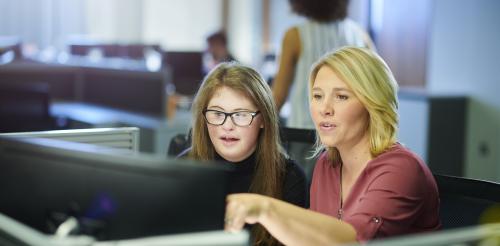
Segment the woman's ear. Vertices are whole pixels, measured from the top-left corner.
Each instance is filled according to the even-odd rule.
[[[260,128],[263,129],[264,128],[264,124],[262,123],[261,122]]]

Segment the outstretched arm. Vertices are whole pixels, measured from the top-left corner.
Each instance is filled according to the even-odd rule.
[[[333,245],[356,241],[356,233],[353,227],[349,224],[332,217],[292,205],[276,199],[256,194],[234,194],[227,197],[228,201],[226,211],[226,230],[231,231],[238,231],[242,229],[245,223],[253,224],[258,222],[262,225],[277,239],[286,245]]]
[[[272,87],[273,95],[278,111],[279,111],[285,102],[289,92],[290,87],[294,78],[295,68],[301,50],[300,46],[300,42],[298,29],[295,27],[290,29],[286,32],[282,43],[282,47],[278,72],[273,82]]]

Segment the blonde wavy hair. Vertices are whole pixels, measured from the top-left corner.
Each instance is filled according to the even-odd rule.
[[[370,151],[372,157],[376,157],[391,147],[396,141],[398,126],[398,102],[397,97],[398,85],[390,69],[380,56],[374,52],[366,48],[352,47],[347,46],[325,55],[316,62],[312,67],[309,82],[309,95],[311,99],[311,91],[318,72],[324,65],[333,70],[347,85],[364,106],[369,114],[369,124],[368,129],[369,133]],[[328,155],[334,166],[342,162],[339,151],[334,147],[327,147],[322,145],[318,136],[313,157],[327,149]]]
[[[189,156],[194,159],[201,160],[213,160],[215,154],[215,150],[209,136],[207,124],[203,116],[203,112],[216,91],[220,88],[225,87],[241,92],[255,105],[260,112],[259,117],[262,117],[264,127],[260,130],[256,150],[256,168],[249,192],[261,194],[281,199],[282,197],[282,191],[285,175],[285,158],[287,157],[284,150],[281,145],[278,122],[278,116],[276,108],[270,88],[259,73],[249,67],[241,65],[235,62],[226,62],[220,64],[211,71],[204,79],[195,97],[192,107],[192,113],[193,121],[191,149]],[[253,225],[253,233],[256,244],[269,245],[276,245],[277,241],[260,225]]]

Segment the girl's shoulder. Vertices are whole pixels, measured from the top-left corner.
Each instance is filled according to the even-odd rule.
[[[294,160],[289,158],[285,158],[285,171],[287,176],[290,175],[296,176],[299,177],[305,177],[305,173],[303,167],[300,165]]]

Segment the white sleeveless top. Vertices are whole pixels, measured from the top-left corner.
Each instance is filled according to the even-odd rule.
[[[311,66],[322,56],[327,52],[337,49],[343,46],[348,46],[368,47],[365,40],[368,36],[364,30],[355,22],[348,19],[329,23],[321,23],[313,21],[308,21],[297,26],[301,45],[301,52],[296,65],[294,79],[288,99],[290,103],[290,113],[287,122],[287,127],[297,128],[314,129],[314,125],[310,116],[309,105],[309,92],[308,83]]]

